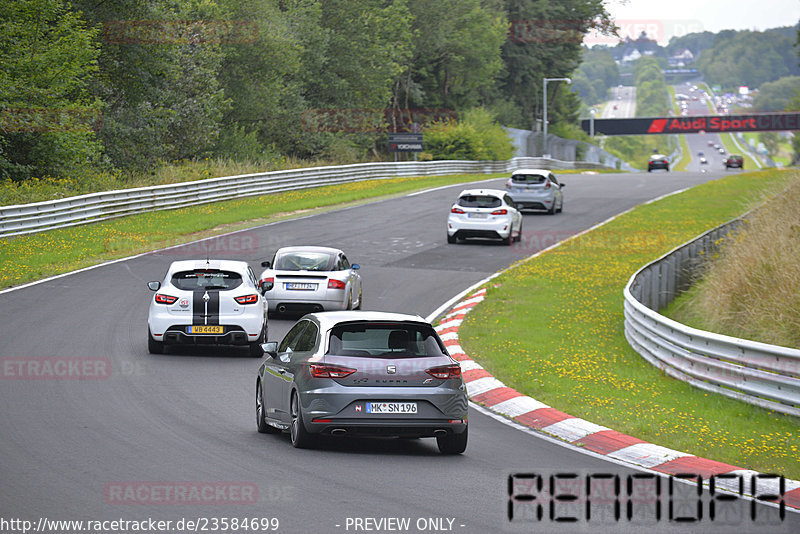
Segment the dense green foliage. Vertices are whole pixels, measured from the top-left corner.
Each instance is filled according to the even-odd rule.
[[[753,111],[762,112],[768,112],[783,111],[788,107],[800,88],[800,76],[790,76],[781,78],[773,82],[764,83],[759,89],[759,91],[753,102]]]
[[[712,47],[702,52],[696,63],[697,68],[703,73],[705,81],[712,85],[719,85],[726,89],[731,90],[741,85],[760,87],[763,83],[773,81],[783,77],[800,75],[800,68],[797,63],[797,50],[793,47],[795,40],[779,31],[769,31],[763,32],[726,30],[717,34]]]
[[[587,105],[591,106],[607,100],[608,90],[620,83],[620,76],[619,69],[610,51],[606,48],[584,48],[582,62],[573,75],[572,88]]]
[[[513,144],[500,125],[493,121],[489,112],[482,108],[475,108],[464,113],[461,120],[451,120],[434,123],[426,131],[425,143],[426,151],[422,156],[436,160],[484,160],[501,161],[510,159],[514,152]]]
[[[479,106],[503,124],[530,128],[541,115],[542,77],[569,76],[580,61],[582,36],[589,28],[610,26],[601,0],[366,0],[130,0],[122,3],[83,0],[21,0],[0,6],[0,111],[4,120],[0,136],[0,179],[24,180],[33,177],[81,179],[100,173],[139,172],[170,162],[219,158],[269,163],[284,157],[366,159],[386,157],[385,132],[406,130],[413,120],[425,127]],[[548,86],[552,128],[576,120],[580,103],[563,83]],[[553,39],[528,34],[510,38],[513,28],[554,28],[569,20],[570,30]]]

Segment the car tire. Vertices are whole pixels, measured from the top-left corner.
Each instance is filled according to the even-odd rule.
[[[357,306],[354,307],[355,310],[361,310],[362,308],[362,298],[363,300],[362,292],[362,288],[360,287],[359,289],[358,302]]]
[[[652,168],[648,168],[648,172],[652,172]]]
[[[514,240],[515,242],[519,242],[521,241],[522,233],[522,225],[521,223],[516,237]]]
[[[299,398],[299,394],[293,392],[290,403],[291,418],[290,429],[290,439],[294,448],[311,448],[315,441],[313,435],[305,428],[300,407]]]
[[[548,211],[547,212],[548,215],[554,215],[556,211],[555,208],[555,201]]]
[[[460,434],[451,434],[439,437],[436,438],[439,451],[443,454],[447,454],[451,455],[458,454],[462,454],[466,449],[468,438],[468,427]]]
[[[266,337],[267,322],[265,321],[260,334],[257,340],[248,344],[249,356],[256,358],[262,357],[264,353],[260,345],[266,341]]]
[[[266,423],[265,416],[265,411],[260,380],[256,380],[256,412],[257,428],[259,433],[278,433],[280,430]]]
[[[453,244],[457,243],[457,239],[454,234],[453,236],[452,236],[448,234],[447,237],[447,241],[449,244]]]
[[[148,330],[148,350],[150,354],[164,354],[165,350],[165,346],[163,342],[161,342],[154,340],[149,329]]]
[[[558,213],[562,213],[563,211],[563,196],[562,198],[559,207],[557,211]]]

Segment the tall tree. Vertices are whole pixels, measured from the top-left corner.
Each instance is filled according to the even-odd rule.
[[[103,28],[99,83],[93,89],[106,105],[101,136],[112,163],[122,167],[146,167],[160,160],[174,160],[209,156],[217,140],[222,116],[228,105],[218,78],[222,60],[220,32],[225,33],[224,21],[225,13],[213,0],[191,0],[180,2],[165,0],[132,0],[124,2],[97,2],[93,0],[77,0],[76,4],[93,23]]]
[[[78,13],[72,12],[68,3],[60,0],[20,0],[0,3],[0,53],[4,59],[0,62],[0,177],[18,179],[47,175],[57,176],[74,175],[99,158],[102,148],[92,129],[99,122],[100,102],[86,90],[97,71],[98,48],[95,40],[98,30],[89,28]]]

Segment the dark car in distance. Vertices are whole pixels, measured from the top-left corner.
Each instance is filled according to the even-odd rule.
[[[664,169],[665,171],[669,171],[669,161],[667,156],[659,154],[654,154],[649,158],[648,165],[648,172],[652,172],[653,169]]]
[[[743,156],[738,154],[731,154],[724,160],[724,164],[726,169],[735,168],[743,169]]]

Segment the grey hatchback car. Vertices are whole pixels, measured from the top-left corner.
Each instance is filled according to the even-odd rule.
[[[461,454],[466,449],[468,434],[468,399],[459,363],[451,357],[432,326],[418,316],[381,312],[335,311],[308,314],[297,321],[280,343],[270,342],[263,345],[266,357],[259,369],[256,381],[256,418],[259,433],[273,433],[288,430],[292,445],[299,448],[314,447],[320,435],[348,436],[435,437],[440,453]]]
[[[520,210],[530,209],[545,210],[548,214],[552,214],[563,211],[564,202],[562,189],[565,185],[560,183],[554,174],[546,169],[539,169],[528,168],[515,170],[506,184],[506,191]]]

